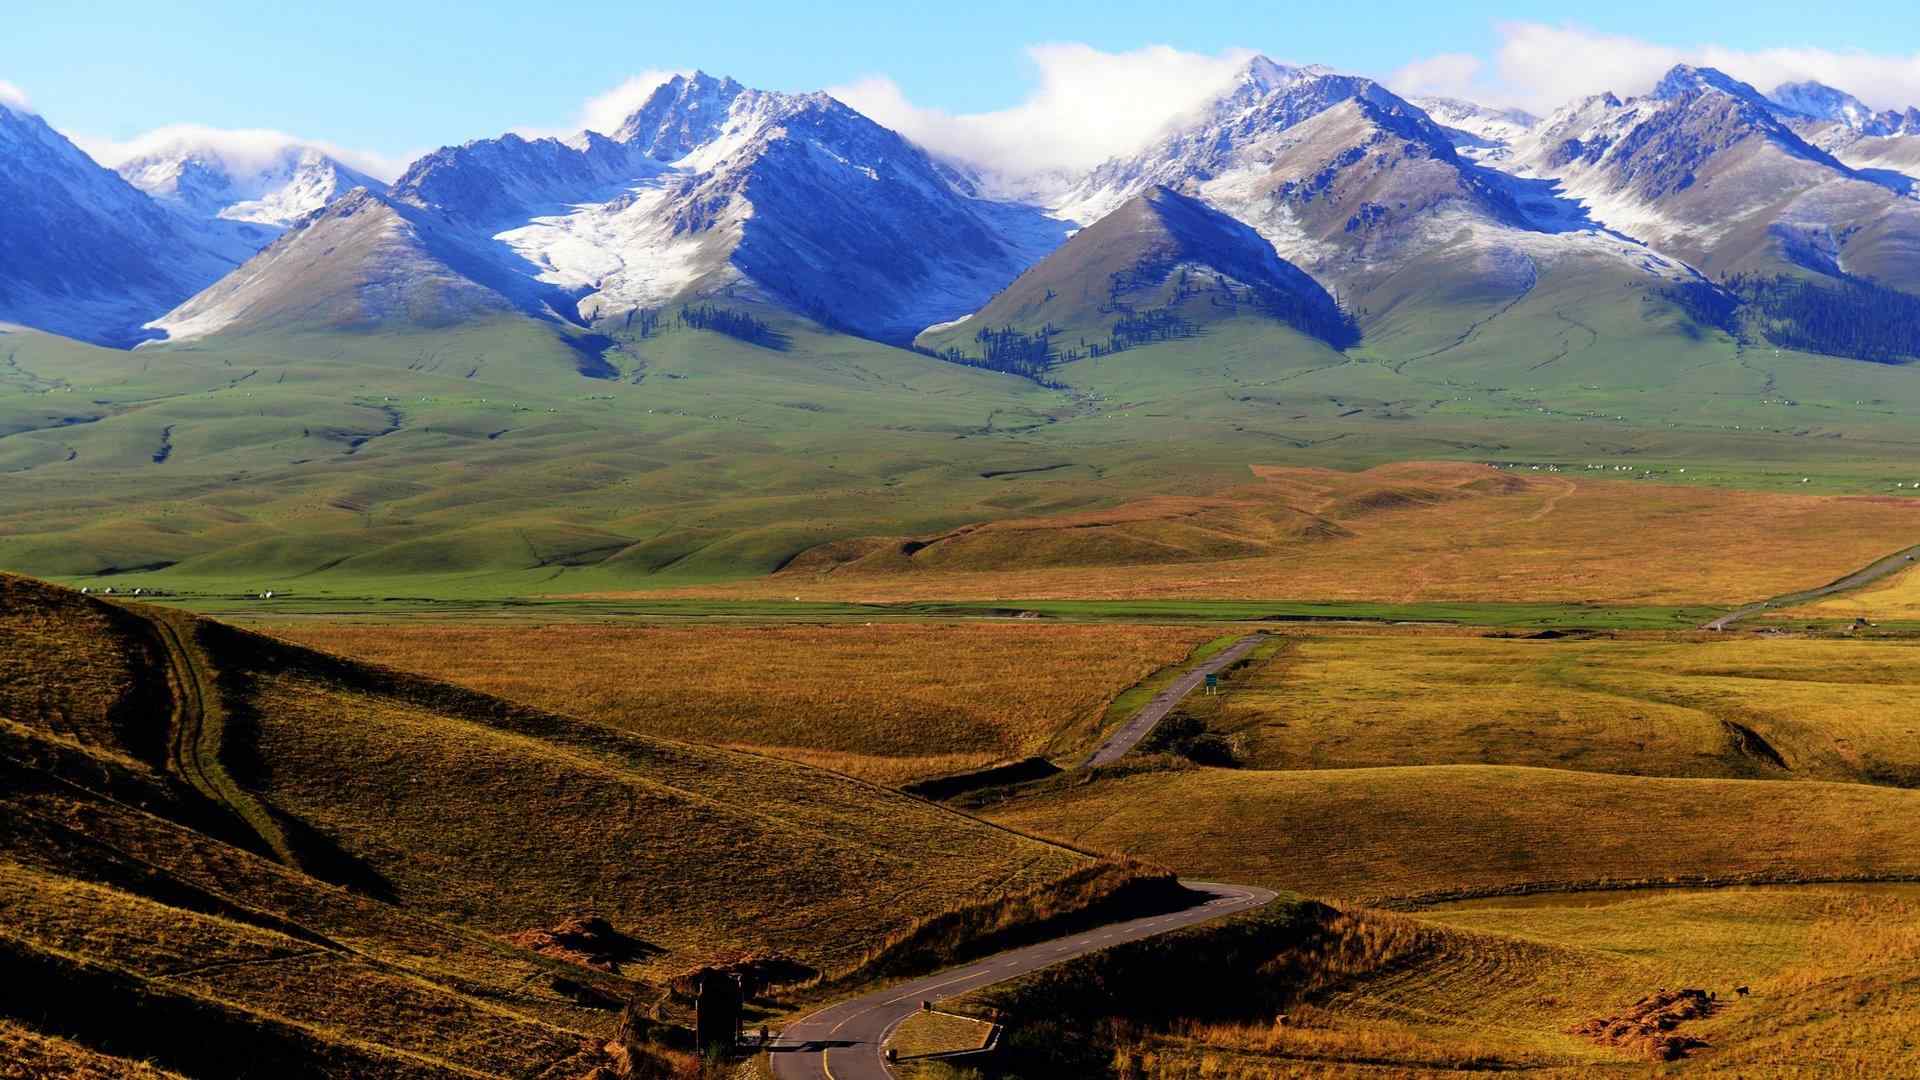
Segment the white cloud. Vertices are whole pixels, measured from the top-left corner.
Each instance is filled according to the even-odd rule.
[[[1784,82],[1812,79],[1852,93],[1876,108],[1902,108],[1920,103],[1920,54],[1905,56],[1808,48],[1735,49],[1710,43],[1681,47],[1578,27],[1531,22],[1498,23],[1500,42],[1489,65],[1462,54],[1446,54],[1411,63],[1389,78],[1388,84],[1406,93],[1443,93],[1546,113],[1577,99],[1607,91],[1627,96],[1645,93],[1676,63],[1716,67],[1767,92]]]
[[[1024,102],[999,111],[961,115],[914,105],[892,79],[874,75],[828,91],[845,103],[938,153],[973,164],[1010,173],[1087,168],[1134,149],[1173,120],[1191,111],[1220,89],[1254,53],[1243,49],[1205,56],[1159,45],[1123,53],[1106,53],[1081,43],[1032,46],[1026,52],[1037,73],[1037,84]]]
[[[274,131],[255,129],[223,129],[194,124],[176,124],[155,129],[124,141],[74,134],[71,139],[104,167],[115,168],[134,159],[184,148],[219,158],[232,173],[241,174],[265,168],[289,147],[311,147],[379,180],[391,181],[404,169],[406,162],[372,153],[341,147],[324,141],[301,138]]]
[[[23,91],[13,83],[0,79],[0,105],[23,112],[32,111],[31,103]]]
[[[663,84],[676,75],[691,76],[692,72],[650,69],[628,77],[616,86],[587,100],[582,105],[569,127],[551,127],[523,125],[510,130],[526,138],[568,138],[584,131],[592,131],[609,136]]]
[[[690,74],[659,70],[649,70],[628,78],[618,86],[587,101],[580,112],[579,129],[611,134],[659,88],[676,74]]]
[[[1404,96],[1471,97],[1480,83],[1484,63],[1480,58],[1464,53],[1446,53],[1415,61],[1403,67],[1385,80],[1386,84]]]

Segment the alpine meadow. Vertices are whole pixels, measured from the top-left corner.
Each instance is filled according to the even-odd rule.
[[[0,1078],[514,1078],[518,1080],[1266,1080],[1297,1077],[1920,1077],[1920,39],[1910,18],[1622,8],[1563,23],[1413,6],[1223,16],[1110,6],[802,9],[762,0],[674,14],[589,0],[579,11],[360,12],[377,30],[224,0],[79,12],[28,0],[0,60]]]

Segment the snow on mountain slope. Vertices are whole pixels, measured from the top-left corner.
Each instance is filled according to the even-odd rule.
[[[140,326],[230,270],[235,263],[208,249],[204,240],[117,174],[100,166],[37,115],[20,106],[0,103],[0,319],[102,344],[128,345],[149,336]]]
[[[299,329],[351,330],[393,325],[441,326],[479,315],[524,310],[527,304],[481,282],[491,275],[488,266],[475,262],[464,235],[431,213],[358,188],[305,217],[239,269],[150,324],[176,343],[228,330]]]
[[[1132,156],[1107,161],[1090,172],[1054,209],[1064,216],[1086,225],[1137,195],[1159,185],[1181,190],[1192,184],[1206,182],[1228,170],[1272,157],[1275,142],[1285,130],[1349,98],[1364,97],[1388,107],[1405,104],[1371,80],[1339,75],[1326,68],[1282,65],[1257,56],[1213,99]]]
[[[1539,122],[1539,118],[1522,110],[1493,108],[1460,99],[1440,97],[1423,97],[1409,100],[1442,127],[1462,155],[1482,164],[1498,163],[1509,156],[1511,145]]]
[[[1034,208],[985,198],[965,173],[937,162],[911,143],[825,94],[771,94],[697,72],[665,83],[609,138],[591,132],[569,142],[504,137],[440,151],[416,163],[395,187],[396,198],[484,229],[495,246],[532,268],[537,281],[575,293],[582,319],[611,318],[633,309],[728,287],[869,337],[905,341],[924,326],[971,311],[1066,237],[1068,226]]]
[[[1810,81],[1784,84],[1775,88],[1768,99],[1791,119],[1795,117],[1836,123],[1863,136],[1920,135],[1920,110],[1910,108],[1904,111],[1890,110],[1876,111],[1852,95],[1821,83]]]
[[[512,134],[439,149],[413,163],[391,189],[395,199],[415,206],[435,208],[477,230],[522,224],[532,216],[565,212],[577,205],[614,199],[631,183],[664,171],[641,147],[620,143],[592,131],[569,139],[528,139]]]
[[[1285,262],[1256,230],[1192,197],[1156,185],[1095,222],[1020,276],[976,315],[979,326],[1013,326],[1031,332],[1047,325],[1068,341],[1076,331],[1097,341],[1106,337],[1118,311],[1173,307],[1194,318],[1211,319],[1247,310],[1289,321],[1302,331],[1344,346],[1350,327],[1326,290],[1301,270]],[[967,334],[946,334],[955,326],[931,327],[920,342],[931,347],[958,344],[965,351]]]
[[[1823,269],[1848,268],[1849,237],[1863,237],[1856,272],[1896,275],[1893,283],[1920,279],[1920,265],[1902,268],[1890,254],[1910,247],[1909,236],[1920,237],[1920,206],[1857,173],[1824,150],[1805,141],[1776,115],[1778,107],[1748,86],[1715,70],[1676,67],[1649,96],[1624,101],[1605,93],[1558,111],[1516,144],[1514,160],[1518,175],[1552,178],[1602,224],[1670,252],[1714,275],[1746,269],[1768,271],[1789,264]]]
[[[173,133],[163,132],[114,168],[122,177],[177,215],[211,247],[237,263],[251,257],[294,222],[355,188],[384,189],[382,183],[336,160],[320,148],[272,134],[188,129]]]
[[[384,189],[384,184],[338,161],[320,148],[289,140],[272,145],[238,145],[215,134],[182,133],[117,164],[117,173],[171,209],[200,218],[214,218],[284,227],[355,188]]]
[[[1057,210],[1084,222],[1154,184],[1192,195],[1254,228],[1285,259],[1333,290],[1348,307],[1378,318],[1409,304],[1450,303],[1463,323],[1472,323],[1533,288],[1543,273],[1568,260],[1602,260],[1614,274],[1632,280],[1686,276],[1687,268],[1626,238],[1608,234],[1546,183],[1515,178],[1471,160],[1458,146],[1491,151],[1493,140],[1441,122],[1375,83],[1319,68],[1291,68],[1262,59],[1251,62],[1214,101],[1131,157],[1100,165]],[[1444,114],[1493,136],[1521,132],[1532,118],[1443,101]]]

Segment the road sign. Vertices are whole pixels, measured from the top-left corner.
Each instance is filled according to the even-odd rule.
[[[1205,677],[1205,685],[1207,690],[1211,693],[1217,693],[1219,677],[1216,673],[1208,673]]]

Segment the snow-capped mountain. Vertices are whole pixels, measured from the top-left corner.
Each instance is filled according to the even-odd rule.
[[[1646,97],[1624,100],[1605,93],[1556,112],[1516,145],[1518,172],[1559,180],[1563,190],[1608,227],[1671,252],[1713,275],[1745,269],[1766,270],[1788,264],[1829,271],[1842,269],[1902,281],[1920,280],[1920,264],[1902,263],[1920,236],[1920,204],[1861,174],[1804,139],[1779,117],[1779,106],[1744,83],[1715,70],[1678,66]]]
[[[1770,97],[1782,109],[1789,124],[1811,144],[1828,153],[1858,173],[1908,195],[1920,198],[1920,109],[1874,111],[1854,96],[1816,82],[1801,82],[1778,86]]]
[[[1538,124],[1539,118],[1522,110],[1490,107],[1455,98],[1435,97],[1408,99],[1442,127],[1462,155],[1481,163],[1498,163],[1509,155],[1512,144]]]
[[[595,132],[585,132],[570,139],[540,138],[530,140],[514,134],[442,148],[414,162],[391,188],[395,199],[418,207],[434,208],[476,229],[517,226],[535,215],[563,213],[578,205],[612,200],[631,184],[663,170],[640,148],[615,141]]]
[[[1153,186],[1166,185],[1252,226],[1288,262],[1310,273],[1351,307],[1381,315],[1404,302],[1429,303],[1434,296],[1462,297],[1460,316],[1466,324],[1533,288],[1545,270],[1565,259],[1602,259],[1620,274],[1641,279],[1685,275],[1685,267],[1620,236],[1602,234],[1578,209],[1550,191],[1479,164],[1457,149],[1465,141],[1490,150],[1492,141],[1440,122],[1373,81],[1313,67],[1286,67],[1262,58],[1252,61],[1204,108],[1133,156],[1100,165],[1057,209],[1081,221],[1091,221]],[[1454,102],[1448,116],[1488,132],[1522,132],[1532,118]]]
[[[1113,285],[1107,263],[1177,247],[1182,265],[1247,288],[1306,294],[1247,271],[1259,250],[1334,295],[1368,327],[1401,321],[1445,339],[1515,303],[1569,260],[1633,288],[1691,276],[1801,268],[1920,288],[1920,110],[1875,112],[1851,94],[1817,83],[1788,83],[1767,94],[1716,68],[1677,65],[1644,97],[1593,96],[1543,118],[1451,98],[1404,99],[1367,78],[1256,57],[1199,106],[1127,153],[1078,175],[989,172],[937,157],[826,94],[771,93],[699,72],[671,77],[611,130],[558,139],[504,135],[431,152],[388,189],[321,147],[279,137],[239,140],[190,133],[149,144],[110,173],[25,109],[0,110],[0,317],[123,345],[162,330],[175,340],[265,326],[365,327],[405,321],[429,325],[504,311],[592,326],[636,310],[718,296],[779,306],[830,328],[897,343],[977,311],[1032,315],[1030,294],[1063,296],[1074,273],[1095,274],[1077,290],[1090,296]],[[1088,239],[1061,249],[1078,227]]]
[[[832,326],[880,339],[906,341],[924,327],[971,311],[1065,238],[1070,226],[1033,207],[985,198],[965,173],[939,163],[910,142],[825,94],[771,94],[697,72],[675,77],[656,90],[610,137],[591,131],[569,140],[503,137],[442,149],[414,163],[392,189],[393,199],[465,232],[468,259],[525,277],[529,288],[500,292],[541,296],[542,306],[566,295],[581,321],[615,318],[633,309],[722,290],[784,306]]]
[[[1775,89],[1768,98],[1789,120],[1799,118],[1836,123],[1862,135],[1877,137],[1920,134],[1920,109],[1875,111],[1855,96],[1817,82],[1805,81],[1783,84]]]
[[[1231,170],[1274,159],[1279,149],[1277,141],[1287,129],[1343,101],[1361,97],[1388,109],[1411,109],[1405,103],[1371,80],[1336,74],[1328,68],[1281,65],[1265,57],[1257,57],[1245,64],[1225,88],[1193,115],[1176,124],[1136,154],[1106,162],[1092,170],[1055,208],[1064,215],[1085,224],[1095,220],[1137,195],[1159,185],[1179,190],[1213,180]],[[1444,142],[1437,126],[1432,136]]]
[[[230,134],[193,132],[170,136],[119,163],[114,171],[172,212],[203,238],[203,243],[238,264],[266,246],[289,225],[356,188],[385,189],[382,183],[344,164],[317,147],[277,138],[264,142],[258,136],[236,141]]]
[[[382,326],[442,326],[479,316],[527,309],[531,297],[515,297],[484,282],[492,268],[473,260],[466,235],[433,214],[358,187],[305,217],[240,268],[150,324],[176,342],[231,329],[361,330]]]
[[[200,237],[117,174],[102,167],[33,112],[0,102],[0,320],[33,326],[100,344],[129,345],[148,336],[140,325],[231,270],[234,264],[208,249]]]
[[[294,142],[240,151],[213,141],[181,136],[117,164],[116,172],[169,208],[194,218],[244,222],[284,228],[355,188],[384,189],[384,184],[336,160],[320,148]]]
[[[1054,333],[1104,339],[1116,312],[1173,307],[1203,318],[1245,307],[1287,319],[1306,333],[1342,342],[1351,328],[1326,290],[1298,268],[1285,262],[1256,230],[1194,198],[1156,185],[1075,234],[1073,238],[1035,265],[973,317],[929,330],[920,341],[929,346],[963,345],[976,328],[1052,326]]]

